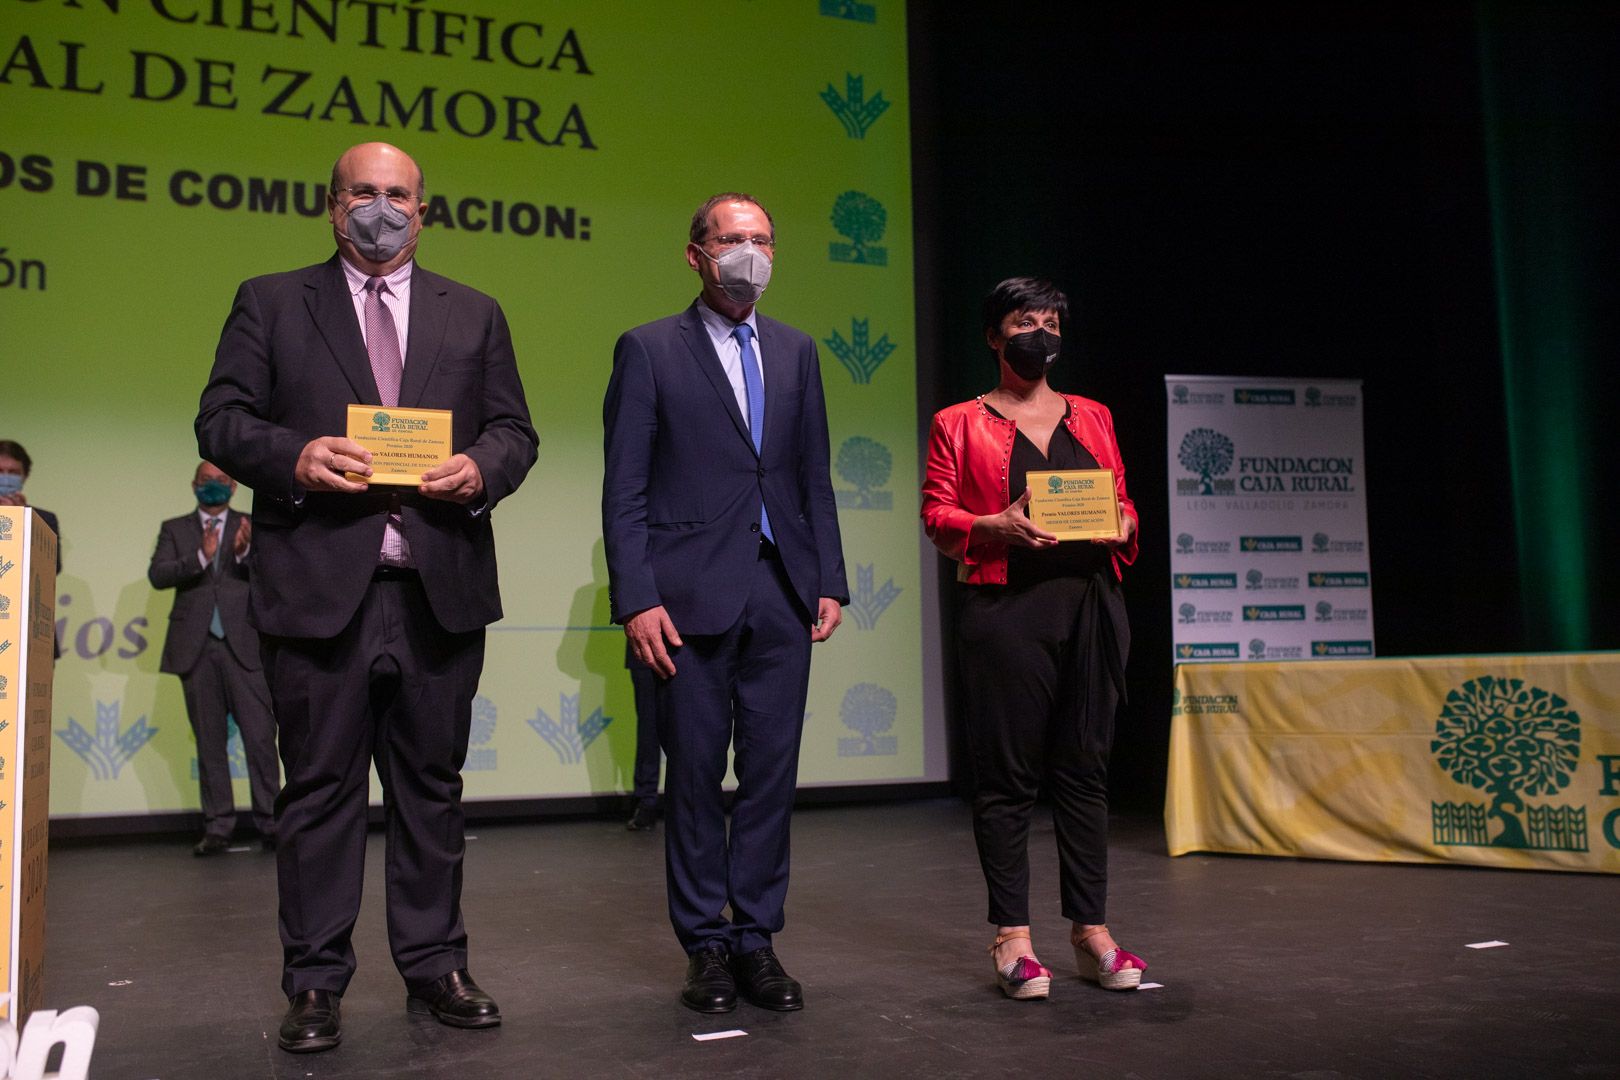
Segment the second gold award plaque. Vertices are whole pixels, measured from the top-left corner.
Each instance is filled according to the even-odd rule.
[[[375,405],[351,404],[347,407],[347,437],[371,452],[373,474],[369,479],[348,473],[350,479],[377,485],[419,486],[423,473],[452,456],[452,414],[450,410],[395,408]]]
[[[1032,523],[1063,541],[1116,537],[1120,530],[1120,517],[1113,471],[1107,469],[1045,472],[1030,471],[1026,475],[1030,495],[1029,514]]]

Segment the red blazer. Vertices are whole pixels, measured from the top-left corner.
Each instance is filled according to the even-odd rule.
[[[978,398],[940,410],[932,420],[922,497],[921,515],[928,536],[941,551],[959,562],[958,580],[973,584],[1007,584],[1007,544],[991,541],[969,547],[969,534],[975,517],[999,513],[1011,503],[1007,475],[1016,433],[1016,423],[993,416]],[[1122,515],[1138,521],[1136,509],[1126,490],[1124,470],[1109,410],[1099,402],[1076,395],[1064,395],[1071,408],[1066,426],[1102,467],[1114,470],[1116,491]],[[1116,576],[1121,576],[1121,567],[1134,562],[1138,552],[1138,536],[1134,530],[1128,543],[1113,549],[1112,556]]]

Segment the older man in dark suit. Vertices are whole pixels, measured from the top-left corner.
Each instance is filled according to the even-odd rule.
[[[225,852],[237,819],[227,748],[228,716],[234,719],[241,736],[249,776],[252,813],[265,850],[275,850],[274,801],[279,785],[274,718],[259,655],[259,638],[247,618],[251,524],[247,517],[229,508],[236,482],[206,460],[198,465],[191,485],[198,505],[193,512],[163,522],[147,576],[154,589],[176,589],[159,670],[180,676],[189,721],[196,739],[200,800],[205,822],[204,834],[192,851],[199,857]]]
[[[371,142],[347,150],[334,167],[328,207],[338,252],[324,264],[248,280],[237,290],[195,424],[202,453],[254,489],[254,546],[250,612],[259,631],[278,723],[285,785],[278,801],[280,920],[288,1008],[279,1044],[292,1053],[330,1049],[341,1037],[337,1004],[356,967],[350,936],[359,910],[366,835],[368,767],[374,761],[385,792],[388,932],[393,959],[407,986],[407,1008],[457,1027],[489,1027],[501,1021],[496,1003],[471,980],[459,900],[464,849],[461,769],[468,747],[472,701],[483,665],[485,625],[501,617],[492,523],[494,507],[517,488],[536,458],[536,444],[504,314],[493,299],[414,264],[425,187],[416,162],[392,145]],[[342,435],[350,403],[452,410],[452,454],[409,486],[371,485],[371,453]]]
[[[760,1007],[783,1011],[802,1008],[802,991],[776,958],[772,936],[783,928],[789,865],[789,833],[812,644],[831,636],[848,598],[829,463],[829,440],[817,351],[810,336],[754,311],[774,266],[774,227],[768,212],[751,196],[726,192],[707,201],[693,216],[685,258],[701,281],[701,294],[685,312],[627,331],[618,341],[605,402],[604,527],[613,619],[624,624],[632,655],[661,677],[655,694],[659,738],[666,755],[666,867],[671,920],[690,961],[681,1001],[700,1012],[734,1009],[738,993]],[[738,784],[728,831],[721,789],[731,746]]]

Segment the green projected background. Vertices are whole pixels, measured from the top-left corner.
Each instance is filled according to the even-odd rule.
[[[195,808],[194,751],[177,679],[156,672],[171,594],[152,592],[143,577],[161,519],[189,511],[195,408],[235,286],[244,277],[323,261],[333,249],[320,201],[332,160],[355,141],[396,142],[424,166],[430,200],[421,263],[496,296],[506,308],[541,442],[539,464],[495,515],[506,620],[492,628],[466,776],[469,798],[611,793],[629,787],[635,724],[621,632],[610,626],[599,510],[602,399],[615,338],[624,328],[680,310],[697,292],[681,254],[691,209],[715,190],[749,190],[772,208],[780,242],[775,279],[760,308],[820,340],[852,603],[836,638],[816,650],[800,780],[808,784],[925,779],[920,558],[915,512],[916,430],[913,283],[904,4],[821,0],[353,3],[342,0],[43,0],[0,4],[0,355],[4,369],[0,437],[22,441],[35,460],[29,500],[59,514],[65,535],[53,748],[53,813],[120,814]]]

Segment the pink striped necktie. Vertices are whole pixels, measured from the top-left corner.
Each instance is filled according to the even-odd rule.
[[[364,286],[367,294],[364,304],[366,344],[371,368],[378,391],[380,404],[386,407],[398,407],[403,364],[396,326],[391,313],[382,300],[382,295],[391,290],[383,277],[370,277]],[[380,563],[398,566],[410,565],[409,551],[402,533],[402,521],[396,494],[392,500],[379,557]]]

